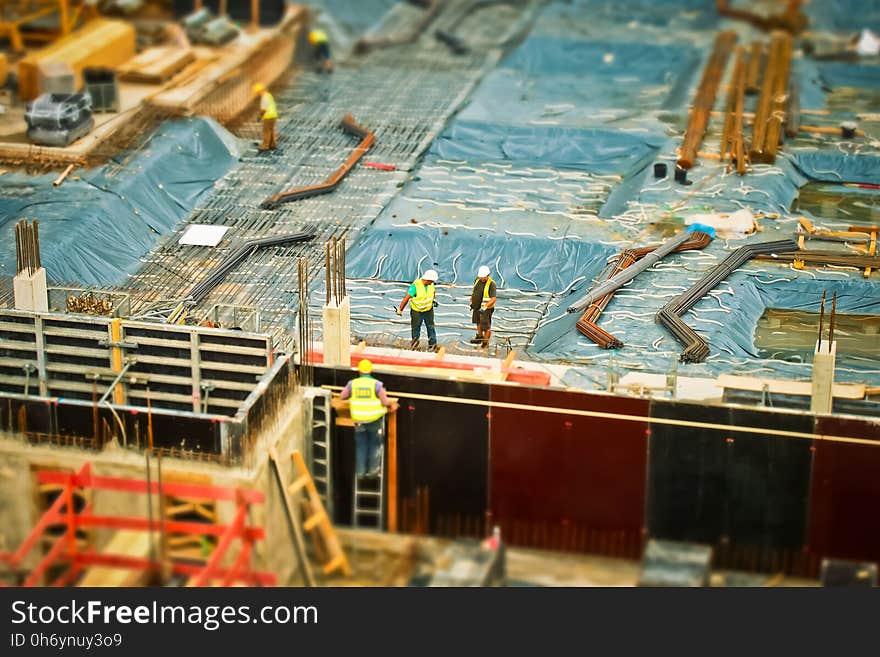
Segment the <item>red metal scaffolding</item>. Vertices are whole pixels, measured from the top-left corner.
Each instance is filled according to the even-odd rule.
[[[92,475],[90,463],[86,463],[78,473],[47,471],[37,473],[39,483],[60,485],[64,488],[51,506],[43,515],[15,552],[0,552],[0,562],[17,571],[49,527],[64,525],[65,529],[23,582],[23,586],[37,586],[48,569],[57,564],[68,564],[69,568],[53,582],[52,587],[73,584],[84,568],[94,566],[160,572],[189,576],[188,586],[205,586],[216,584],[227,586],[239,582],[249,585],[276,585],[276,576],[271,573],[251,569],[251,558],[254,542],[266,536],[262,528],[246,525],[250,505],[263,503],[265,497],[259,491],[172,482],[166,483]],[[237,510],[230,524],[222,525],[184,521],[154,520],[141,517],[94,515],[91,503],[77,512],[74,507],[74,491],[78,488],[129,493],[167,495],[208,500],[234,502]],[[92,549],[84,551],[77,548],[76,529],[92,527],[126,530],[158,531],[162,537],[170,533],[217,537],[217,544],[206,563],[196,564],[173,561],[163,563],[154,559],[126,555],[97,553]],[[221,567],[236,539],[241,541],[240,551],[228,568]]]

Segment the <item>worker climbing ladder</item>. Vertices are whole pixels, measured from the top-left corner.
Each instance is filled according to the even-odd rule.
[[[352,523],[355,528],[374,528],[380,530],[384,528],[384,506],[385,447],[380,452],[379,474],[375,477],[360,477],[355,471],[353,491]]]

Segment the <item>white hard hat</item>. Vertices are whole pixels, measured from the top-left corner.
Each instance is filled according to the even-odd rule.
[[[430,270],[425,271],[421,278],[425,280],[432,281],[437,281],[439,277],[437,272],[432,269],[428,269]]]
[[[489,267],[484,265],[484,266],[479,267],[478,273],[478,277],[480,278],[487,277],[490,275],[490,271]]]

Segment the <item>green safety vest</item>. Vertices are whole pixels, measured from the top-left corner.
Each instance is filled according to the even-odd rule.
[[[420,277],[413,282],[416,289],[416,296],[412,297],[410,302],[412,310],[419,312],[426,312],[432,309],[435,293],[435,287],[432,282],[426,287]]]
[[[377,380],[369,376],[362,376],[351,381],[350,411],[352,420],[356,422],[372,422],[379,419],[385,415],[386,411],[385,407],[376,393]]]
[[[262,119],[277,119],[277,108],[275,100],[273,96],[269,92],[265,92],[266,106],[263,115]]]
[[[490,277],[488,277],[483,291],[483,303],[481,306],[484,310],[486,304],[491,298],[489,295],[490,286],[496,282]],[[479,277],[475,279],[474,286],[476,286],[479,281]]]

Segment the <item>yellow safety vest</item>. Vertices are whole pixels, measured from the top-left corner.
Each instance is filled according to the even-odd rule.
[[[309,41],[311,45],[318,45],[322,43],[328,43],[328,38],[326,33],[319,29],[315,29],[310,31],[309,36]]]
[[[386,410],[376,392],[377,379],[367,376],[362,376],[353,380],[351,384],[350,410],[352,420],[356,422],[372,422],[381,418],[386,414]]]
[[[487,280],[483,292],[483,302],[480,306],[485,309],[486,304],[491,298],[489,294],[490,286],[495,283],[491,277],[487,277]],[[474,286],[476,286],[479,281],[479,277],[475,279]]]
[[[269,119],[277,119],[277,108],[275,100],[273,96],[269,92],[265,92],[264,97],[266,101],[266,109],[265,109],[262,117],[264,120]]]
[[[420,277],[413,282],[416,289],[416,296],[412,297],[410,302],[412,310],[419,312],[426,312],[432,309],[435,293],[435,287],[432,282],[426,287]]]

